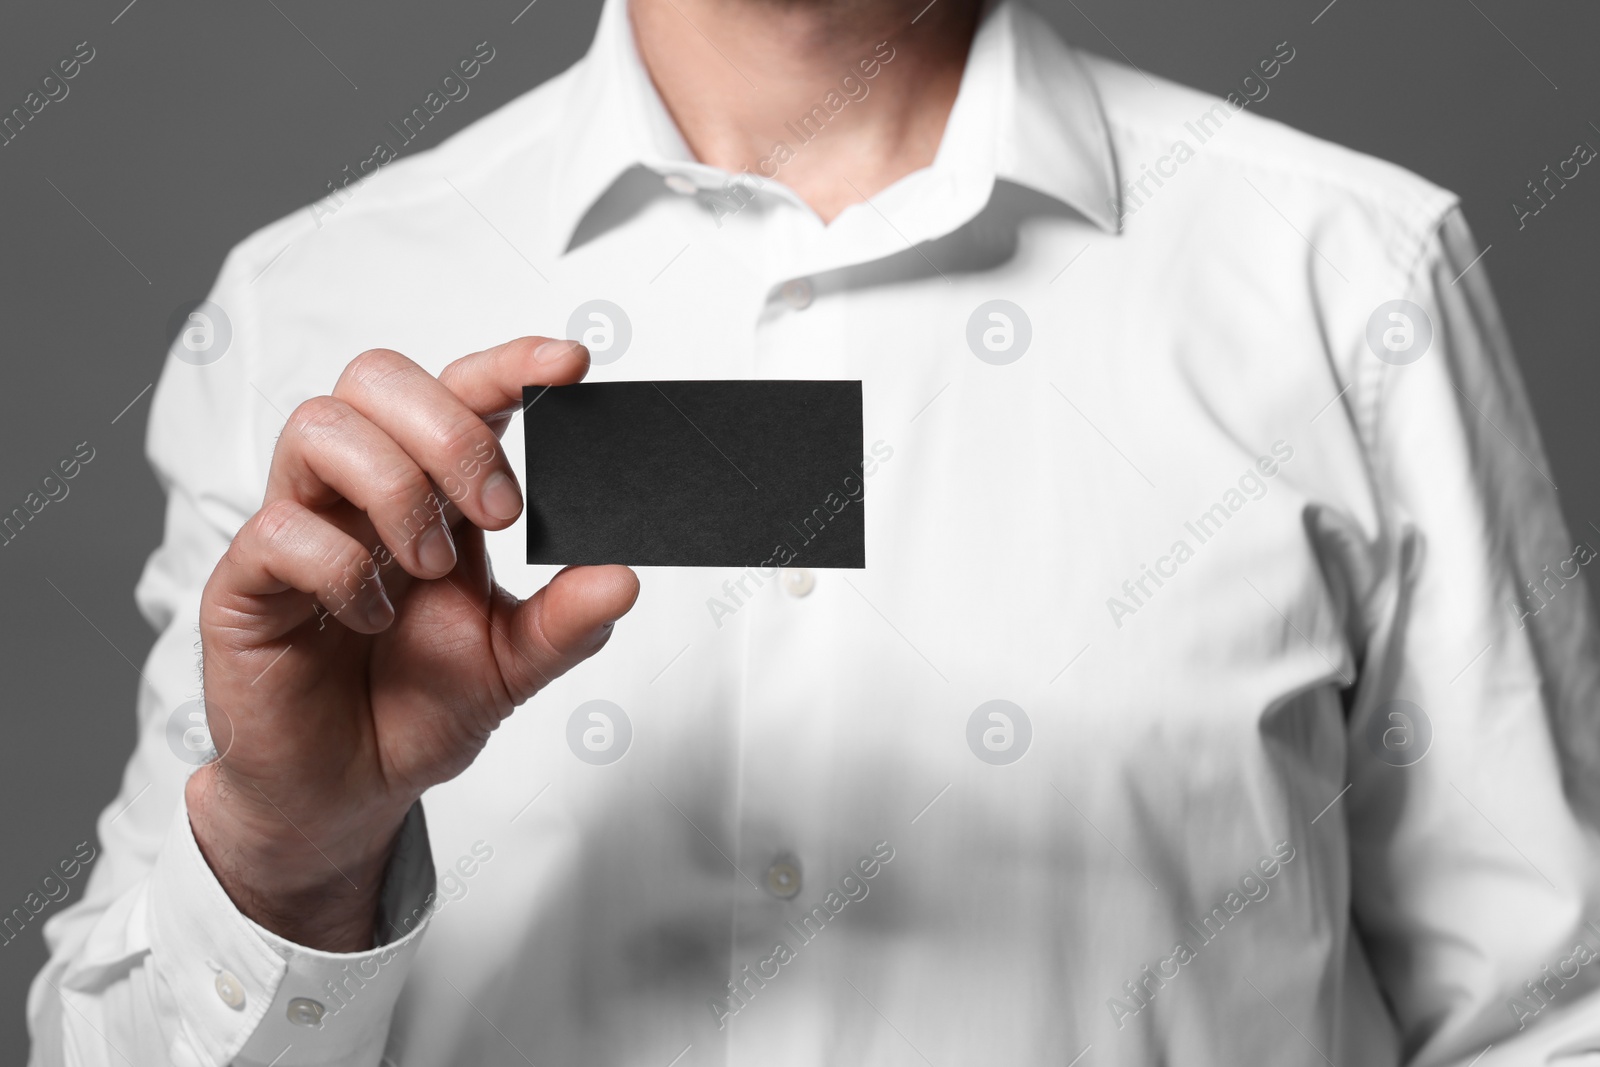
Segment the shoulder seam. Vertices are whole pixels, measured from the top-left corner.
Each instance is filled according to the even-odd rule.
[[[1458,202],[1457,194],[1395,164],[1373,157],[1364,157],[1408,175],[1410,180],[1400,180],[1386,186],[1380,183],[1346,180],[1278,158],[1256,159],[1225,146],[1205,152],[1205,158],[1236,173],[1257,169],[1262,173],[1308,182],[1380,208],[1388,208],[1413,239],[1425,239],[1450,207]],[[1107,125],[1116,135],[1138,140],[1159,139],[1159,134],[1147,128],[1133,125],[1107,114]],[[1363,153],[1334,142],[1322,141],[1328,146],[1363,158]],[[1314,136],[1285,126],[1291,133],[1317,141]],[[1228,107],[1222,98],[1205,97],[1218,106]],[[1392,200],[1384,204],[1386,192]]]
[[[1391,371],[1390,365],[1382,361],[1361,359],[1351,381],[1357,395],[1353,406],[1353,423],[1358,440],[1368,457],[1369,475],[1377,476],[1373,466],[1379,453],[1379,430],[1385,386]],[[1459,203],[1452,197],[1449,203],[1435,213],[1430,224],[1421,228],[1406,268],[1398,274],[1396,292],[1411,295],[1416,293],[1418,277],[1428,260],[1428,252],[1452,212],[1459,210]],[[1364,375],[1359,368],[1370,364],[1371,368]]]

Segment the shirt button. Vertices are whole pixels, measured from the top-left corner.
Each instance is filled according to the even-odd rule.
[[[782,899],[790,899],[797,895],[801,886],[801,877],[798,865],[786,859],[781,859],[771,864],[766,873],[766,882],[769,892]]]
[[[311,1027],[319,1026],[326,1010],[323,1004],[313,999],[297,997],[290,1000],[287,1005],[286,1014],[290,1022],[300,1026]]]
[[[787,593],[797,598],[804,597],[812,591],[815,585],[815,577],[811,570],[800,568],[782,570],[781,578],[782,586]]]
[[[782,285],[780,292],[782,299],[792,308],[796,310],[803,310],[811,304],[813,297],[813,287],[806,278],[790,279]]]
[[[222,970],[215,978],[214,985],[219,998],[229,1007],[236,1010],[242,1009],[246,1001],[246,993],[241,983],[230,971]]]
[[[676,173],[672,173],[665,176],[664,183],[669,190],[684,195],[692,195],[698,191],[698,187],[691,179],[684,175]]]

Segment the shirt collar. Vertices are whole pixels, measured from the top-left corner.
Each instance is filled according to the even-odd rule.
[[[1119,231],[1117,167],[1111,138],[1097,90],[1083,60],[1036,14],[1013,0],[999,0],[982,20],[932,170],[962,186],[981,186],[984,200],[996,179],[1023,185],[1061,201],[1109,233]],[[636,166],[703,177],[722,174],[696,161],[656,90],[637,52],[626,0],[605,0],[595,39],[574,74],[562,116],[550,219],[559,251],[565,251],[586,215],[625,172]]]
[[[989,20],[995,32],[997,98],[994,170],[995,176],[1049,195],[1072,207],[1108,233],[1119,231],[1120,208],[1115,150],[1097,88],[1084,61],[1037,13],[1011,0],[995,9]]]
[[[626,0],[605,0],[594,40],[577,68],[563,104],[551,209],[552,235],[563,252],[587,213],[622,174],[637,165],[658,166],[693,162],[693,155],[660,98],[637,51]]]

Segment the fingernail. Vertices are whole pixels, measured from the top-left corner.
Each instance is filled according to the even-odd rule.
[[[535,349],[534,356],[537,362],[544,364],[555,362],[577,351],[588,352],[582,345],[575,341],[569,340],[551,340],[543,343]]]
[[[418,550],[419,560],[424,568],[439,575],[447,573],[454,568],[457,559],[452,540],[446,528],[442,525],[434,525],[424,534],[419,543]]]
[[[482,487],[480,500],[485,511],[498,520],[505,521],[514,520],[521,511],[522,503],[521,495],[513,479],[503,472],[497,470],[487,478]]]
[[[383,630],[393,621],[395,614],[392,604],[380,588],[365,600],[362,610],[363,618],[369,628],[376,630]]]

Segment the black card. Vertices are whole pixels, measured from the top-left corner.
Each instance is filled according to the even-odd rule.
[[[865,566],[862,396],[860,381],[734,380],[594,383],[524,389],[528,563],[663,566],[861,568]]]

